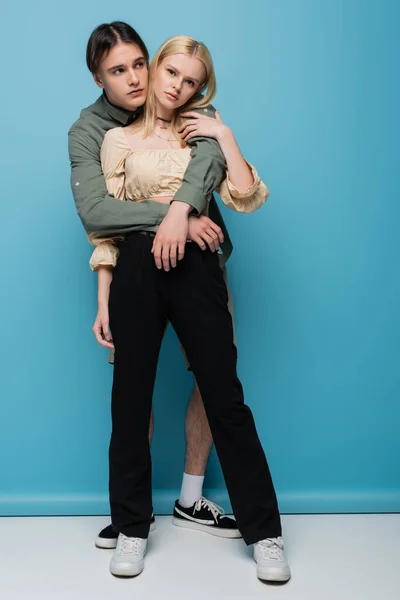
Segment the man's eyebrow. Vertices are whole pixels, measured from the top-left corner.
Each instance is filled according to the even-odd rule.
[[[125,64],[121,64],[119,65],[115,65],[111,67],[107,70],[109,72],[118,69],[127,67],[126,66]],[[145,58],[142,56],[135,59],[134,62],[135,63],[142,61],[145,61]]]
[[[118,69],[123,68],[127,65],[119,64],[121,65],[115,65],[111,67],[107,70],[108,72]]]
[[[180,72],[176,67],[171,64],[167,64],[166,66],[171,68],[179,74],[180,74]],[[201,83],[200,82],[197,78],[191,77],[187,77],[187,79],[191,79],[197,82],[197,83]]]

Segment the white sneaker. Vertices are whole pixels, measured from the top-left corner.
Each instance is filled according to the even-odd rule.
[[[147,548],[147,539],[128,537],[121,533],[118,536],[117,546],[110,563],[110,570],[113,575],[125,577],[133,577],[138,575],[142,572],[144,565],[144,558]]]
[[[257,564],[257,575],[259,579],[270,581],[279,581],[284,582],[289,580],[291,575],[289,566],[283,550],[284,546],[282,537],[276,538],[267,538],[254,544],[254,559]]]

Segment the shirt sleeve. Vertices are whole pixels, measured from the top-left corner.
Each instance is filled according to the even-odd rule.
[[[93,234],[88,234],[88,240],[95,248],[89,261],[89,264],[92,271],[98,271],[99,266],[115,267],[116,265],[119,253],[117,243],[123,239],[123,237],[117,238],[106,238]]]
[[[244,213],[250,213],[259,209],[266,201],[269,195],[269,190],[260,178],[255,167],[246,161],[252,172],[254,183],[244,192],[239,192],[230,180],[228,172],[226,172],[226,177],[217,190],[220,195],[222,202],[229,208],[236,211]]]
[[[210,195],[219,185],[225,177],[227,167],[224,155],[217,141],[212,138],[198,136],[188,141],[188,145],[192,146],[191,155],[191,159],[183,177],[183,181],[181,186],[174,196],[173,201],[180,201],[189,204],[194,208],[193,213],[199,216],[207,205]],[[208,115],[215,118],[215,108],[211,106],[198,110]]]
[[[154,230],[162,221],[168,211],[168,205],[147,200],[143,200],[139,203],[129,202],[122,202],[107,191],[100,160],[100,147],[90,135],[90,131],[78,126],[74,126],[70,130],[68,140],[69,154],[71,166],[71,186],[77,211],[84,227],[87,232],[118,233],[127,233],[138,230]]]

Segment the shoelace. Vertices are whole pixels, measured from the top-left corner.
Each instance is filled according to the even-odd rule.
[[[283,549],[283,542],[281,538],[267,538],[257,543],[261,551],[263,559],[276,560],[284,560]]]
[[[212,514],[216,522],[218,518],[222,518],[225,516],[225,512],[223,508],[216,504],[210,501],[203,497],[201,497],[196,503],[194,508],[194,512],[200,511],[203,507],[209,510]]]
[[[129,538],[124,535],[120,535],[120,542],[121,540],[119,552],[122,554],[134,554],[139,555],[139,548],[142,541],[140,538]]]

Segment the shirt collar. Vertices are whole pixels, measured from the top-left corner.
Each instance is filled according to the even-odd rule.
[[[130,124],[136,119],[139,114],[139,110],[133,111],[129,111],[111,104],[103,90],[102,99],[105,107],[112,119],[125,126]]]

